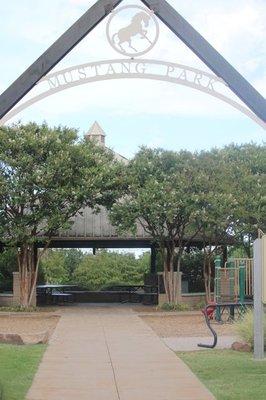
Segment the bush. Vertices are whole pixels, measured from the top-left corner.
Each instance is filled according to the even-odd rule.
[[[31,312],[35,312],[39,311],[39,308],[34,306],[27,307],[21,306],[17,305],[19,306],[6,306],[0,307],[0,312]]]
[[[46,307],[41,307],[33,306],[27,307],[16,305],[18,306],[6,306],[0,307],[0,312],[17,313],[21,312],[22,313],[28,313],[32,312],[33,313],[38,312],[36,313],[43,312],[52,312],[56,311],[56,307],[50,307],[52,306]]]
[[[40,264],[40,270],[44,277],[45,283],[54,284],[63,284],[68,283],[69,279],[69,272],[67,269],[65,259],[65,252],[61,250],[50,250],[42,257]]]
[[[12,291],[13,285],[13,273],[14,271],[18,271],[17,258],[17,253],[16,249],[12,248],[5,248],[3,252],[1,253],[0,251],[0,291]]]
[[[97,290],[111,286],[123,284],[126,285],[136,285],[143,284],[144,273],[147,272],[148,266],[145,256],[139,259],[135,258],[134,254],[130,253],[122,254],[102,250],[95,255],[96,256],[90,255],[85,256],[73,274],[73,281],[80,286],[89,290]]]
[[[0,400],[4,400],[4,392],[2,384],[0,382]]]
[[[125,284],[132,285],[143,284],[143,278],[145,273],[149,271],[150,259],[150,253],[148,252],[142,254],[137,260],[133,253],[117,253],[104,250],[97,251],[97,255],[85,254],[81,251],[76,249],[67,249],[53,250],[49,249],[45,254],[41,260],[38,283],[44,282],[52,284],[65,284],[71,282],[90,290],[97,290],[108,286]]]
[[[245,313],[245,314],[242,320],[235,323],[236,331],[243,341],[247,343],[253,348],[254,344],[254,330],[253,315],[253,311],[249,310]],[[264,346],[266,349],[266,317],[264,314]]]
[[[183,303],[174,304],[172,303],[163,303],[159,308],[164,311],[189,311],[190,309],[190,308],[187,304]]]
[[[103,285],[100,289],[101,291],[105,291],[112,290],[113,287],[122,286],[126,285],[125,282],[122,282],[118,280],[113,280],[115,281],[111,281]]]
[[[200,310],[204,309],[206,305],[206,301],[203,300],[198,303],[194,305],[193,304],[193,308],[192,306],[193,310]]]

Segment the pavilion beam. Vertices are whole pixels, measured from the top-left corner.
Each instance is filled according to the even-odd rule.
[[[63,240],[54,238],[50,241],[49,248],[86,248],[86,249],[90,248],[94,248],[97,253],[97,249],[108,248],[150,248],[151,246],[151,241],[142,239],[132,239],[124,240],[116,239],[112,240],[100,239],[90,240],[92,239],[86,240],[81,240],[72,238],[72,239],[67,238]],[[36,245],[40,248],[44,247],[45,243],[41,241]]]
[[[4,91],[0,97],[0,120],[27,94],[39,81],[45,75],[56,65],[90,32],[118,5],[120,4],[122,0],[98,0],[95,4],[58,39],[15,81],[13,82],[9,88]]]
[[[217,76],[222,78],[226,82],[229,87],[260,119],[266,123],[266,100],[236,69],[209,44],[207,40],[202,37],[172,6],[170,6],[166,0],[141,0],[144,4],[154,11],[157,17],[180,39],[203,61]]]

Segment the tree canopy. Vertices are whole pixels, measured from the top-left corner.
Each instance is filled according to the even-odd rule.
[[[115,161],[112,153],[90,141],[79,140],[77,130],[61,126],[52,128],[45,123],[38,125],[34,123],[18,124],[0,128],[0,244],[19,248],[18,257],[21,284],[22,304],[28,305],[32,297],[37,277],[40,254],[36,253],[36,244],[41,241],[48,246],[50,238],[60,230],[68,228],[71,224],[72,218],[87,205],[97,211],[100,205],[111,210],[110,217],[119,232],[136,231],[137,224],[141,224],[160,249],[164,267],[165,286],[169,301],[176,302],[178,298],[178,282],[176,278],[175,269],[179,272],[183,253],[197,237],[201,242],[204,252],[204,277],[211,276],[210,268],[214,253],[221,250],[221,244],[230,242],[242,247],[249,258],[252,253],[252,244],[259,229],[266,230],[266,158],[265,145],[248,144],[227,146],[221,149],[198,152],[181,151],[177,152],[143,147],[126,166]],[[95,261],[85,262],[81,254],[77,269],[73,262],[78,258],[76,253],[68,256],[68,269],[63,252],[53,255],[58,258],[51,264],[46,260],[46,276],[64,280],[75,275],[81,281],[81,270],[87,275],[94,274],[94,281],[98,280]],[[206,284],[206,291],[210,291],[210,280]],[[136,280],[132,271],[130,282]],[[59,270],[54,271],[55,262]],[[109,271],[106,276],[112,279]]]
[[[45,122],[41,125],[30,123],[25,125],[18,124],[0,128],[0,180],[1,184],[0,197],[0,234],[1,242],[19,247],[19,264],[21,283],[22,302],[27,305],[31,298],[37,277],[36,256],[34,252],[34,244],[42,238],[46,241],[60,229],[68,227],[71,223],[71,219],[83,206],[87,205],[93,208],[99,205],[109,206],[115,197],[119,181],[119,164],[115,162],[111,153],[89,141],[78,140],[77,130],[61,127],[50,128]]]
[[[0,201],[0,232],[2,241],[16,243],[34,241],[41,235],[48,238],[59,229],[69,226],[71,217],[77,213],[81,206],[87,205],[91,207],[101,204],[108,206],[115,193],[117,180],[117,172],[112,154],[88,141],[78,141],[77,131],[64,127],[49,128],[45,123],[39,126],[33,122],[26,125],[18,125],[0,128],[0,178],[1,182]]]
[[[217,251],[217,246],[223,243],[233,242],[244,245],[255,237],[258,228],[264,229],[265,223],[265,146],[251,144],[240,146],[231,145],[221,149],[215,149],[198,153],[193,153],[185,151],[176,152],[157,149],[142,148],[132,161],[128,165],[124,174],[127,186],[123,196],[116,202],[112,209],[111,218],[120,231],[136,231],[136,223],[140,223],[153,238],[155,243],[159,246],[163,255],[166,292],[170,301],[175,302],[177,289],[174,276],[174,255],[177,250],[179,264],[185,247],[189,245],[197,235],[201,240],[204,248],[208,247],[205,260],[208,265],[208,273],[210,277],[210,263],[213,251]]]

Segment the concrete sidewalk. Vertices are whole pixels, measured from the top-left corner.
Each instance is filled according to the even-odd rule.
[[[210,393],[188,368],[160,339],[129,307],[117,306],[91,306],[70,307],[65,309],[56,329],[27,396],[27,400],[174,400],[213,400],[214,398]]]

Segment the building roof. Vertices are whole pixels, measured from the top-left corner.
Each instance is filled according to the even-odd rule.
[[[90,140],[96,140],[100,145],[105,147],[109,150],[114,154],[114,158],[117,160],[122,162],[126,164],[128,163],[128,159],[111,149],[107,147],[106,146],[105,141],[106,134],[105,133],[97,121],[95,121],[89,130],[84,136],[86,138]]]
[[[85,136],[106,136],[105,132],[103,130],[97,121],[95,121]]]

